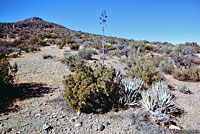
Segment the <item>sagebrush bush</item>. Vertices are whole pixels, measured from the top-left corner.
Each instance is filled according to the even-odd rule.
[[[93,54],[94,56],[95,52],[92,48],[85,48],[78,51],[78,56],[81,60],[82,59],[90,60]]]
[[[71,43],[73,44],[69,44],[70,49],[73,50],[77,51],[79,49],[79,45],[76,43]]]
[[[103,113],[109,111],[116,102],[115,103],[116,90],[120,87],[119,82],[115,74],[115,69],[111,67],[112,68],[108,68],[105,66],[101,66],[103,67],[93,69],[90,67],[85,68],[83,71],[77,71],[73,74],[68,75],[63,77],[63,83],[65,87],[64,92],[65,99],[66,99],[69,105],[75,109],[88,113],[92,112],[97,113]]]
[[[200,69],[199,69],[195,67],[189,67],[191,68],[180,70],[182,69],[176,69],[173,74],[173,77],[176,79],[183,81],[193,81],[195,82],[200,81]]]
[[[161,70],[162,71],[166,73],[166,74],[170,74],[174,72],[173,71],[176,67],[174,60],[168,57],[165,58],[160,62],[159,67]]]
[[[186,55],[192,55],[197,53],[195,49],[191,46],[185,46],[185,47],[181,49],[181,54]]]
[[[164,80],[164,76],[156,67],[151,60],[148,60],[144,58],[140,57],[138,57],[138,58],[132,66],[128,69],[127,74],[129,77],[133,78],[137,77],[141,79],[145,82],[146,85],[152,85],[152,83],[162,80]]]
[[[78,55],[67,54],[62,60],[61,58],[61,63],[66,64],[69,68],[70,71],[74,72],[76,70],[83,70],[85,67],[84,61],[79,58]]]

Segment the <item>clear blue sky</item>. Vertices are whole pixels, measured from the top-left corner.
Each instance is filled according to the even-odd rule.
[[[75,30],[97,34],[101,34],[101,30],[99,17],[102,11],[102,10],[106,10],[108,17],[107,22],[107,26],[105,30],[105,35],[125,38],[139,40],[159,41],[163,42],[165,41],[170,42],[175,44],[179,43],[190,42],[198,42],[200,45],[200,0],[1,0],[0,15],[0,22],[13,22],[36,16],[41,18],[47,21],[53,22],[64,26],[70,29]]]

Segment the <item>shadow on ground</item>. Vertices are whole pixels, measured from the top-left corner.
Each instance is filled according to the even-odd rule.
[[[24,83],[16,85],[14,87],[10,86],[0,87],[1,88],[5,88],[2,90],[0,90],[0,113],[16,111],[20,108],[16,105],[13,105],[13,102],[17,100],[22,100],[35,97],[42,97],[44,94],[51,93],[53,92],[54,88],[50,87],[45,84],[41,83]]]

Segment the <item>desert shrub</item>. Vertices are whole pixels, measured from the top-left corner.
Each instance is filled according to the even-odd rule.
[[[18,70],[18,68],[17,64],[12,65],[14,66],[10,65],[10,64],[6,58],[0,58],[0,87],[1,85],[0,89],[0,93],[1,97],[0,98],[0,102],[8,96],[14,93],[15,92],[9,90],[12,88],[9,88],[13,85],[14,81],[15,74]]]
[[[73,44],[69,44],[70,49],[73,50],[77,51],[79,49],[79,45],[76,43],[71,43]]]
[[[173,77],[176,79],[183,81],[192,81],[197,82],[195,81],[200,81],[200,70],[198,68],[194,67],[189,67],[191,68],[180,70],[182,69],[176,69],[173,74]]]
[[[142,53],[146,52],[153,51],[153,46],[151,45],[144,44],[146,43],[142,41],[138,41],[140,42],[136,42],[132,43],[132,48],[137,50]]]
[[[59,43],[58,41],[57,46],[60,48],[58,49],[62,49],[66,44],[66,40],[63,38]]]
[[[73,74],[68,75],[63,77],[63,83],[65,87],[64,92],[65,99],[66,99],[69,105],[75,109],[88,113],[92,112],[97,113],[103,113],[109,111],[115,103],[114,99],[116,94],[116,90],[120,87],[119,83],[115,74],[115,69],[111,67],[112,68],[108,68],[105,66],[101,66],[103,67],[93,69],[89,67],[87,68],[83,71],[77,71]]]
[[[176,54],[181,54],[181,50],[184,48],[184,44],[179,44],[174,48],[173,52]]]
[[[83,60],[80,60],[79,56],[78,58],[78,55],[67,54],[62,60],[61,58],[61,63],[66,64],[69,68],[70,71],[74,72],[76,70],[84,70],[85,67],[86,69],[86,67]]]
[[[197,53],[195,49],[193,47],[189,46],[185,46],[185,47],[181,49],[181,54],[186,55],[192,55]]]
[[[137,57],[137,58],[133,63],[129,69],[128,68],[127,75],[133,78],[137,77],[141,79],[145,82],[146,85],[150,85],[155,82],[157,81],[164,80],[164,76],[163,75],[156,67],[151,60],[147,60],[147,59],[141,57]]]
[[[102,46],[100,42],[98,41],[96,41],[92,43],[91,46],[92,47],[96,49],[98,49],[102,48]]]
[[[126,56],[127,58],[128,56],[129,51],[131,51],[132,47],[131,46],[127,46],[122,49],[122,54]]]
[[[67,36],[65,40],[66,43],[69,44],[74,44],[75,42],[73,38],[69,36]]]
[[[191,91],[186,84],[181,84],[178,86],[178,90],[183,93],[186,94],[191,94],[192,92]]]
[[[93,49],[89,48],[85,48],[78,51],[78,56],[81,60],[82,59],[90,60],[93,54],[94,56],[95,52]]]
[[[165,58],[163,58],[165,59],[161,61],[159,65],[159,68],[164,72],[167,74],[171,74],[176,67],[174,60],[170,59],[172,58],[167,57]]]

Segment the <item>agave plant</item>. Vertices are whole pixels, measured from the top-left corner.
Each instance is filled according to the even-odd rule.
[[[139,100],[141,97],[141,89],[143,85],[144,82],[141,79],[137,78],[132,79],[127,77],[125,77],[121,79],[121,87],[120,94],[119,103],[124,106],[134,106],[138,104]]]
[[[159,111],[163,114],[167,114],[171,115],[177,111],[177,107],[175,106],[174,99],[173,95],[171,94],[167,83],[162,81],[159,81],[152,85],[152,89],[147,91],[143,91],[141,94],[142,98],[141,103],[146,110],[154,112]]]

